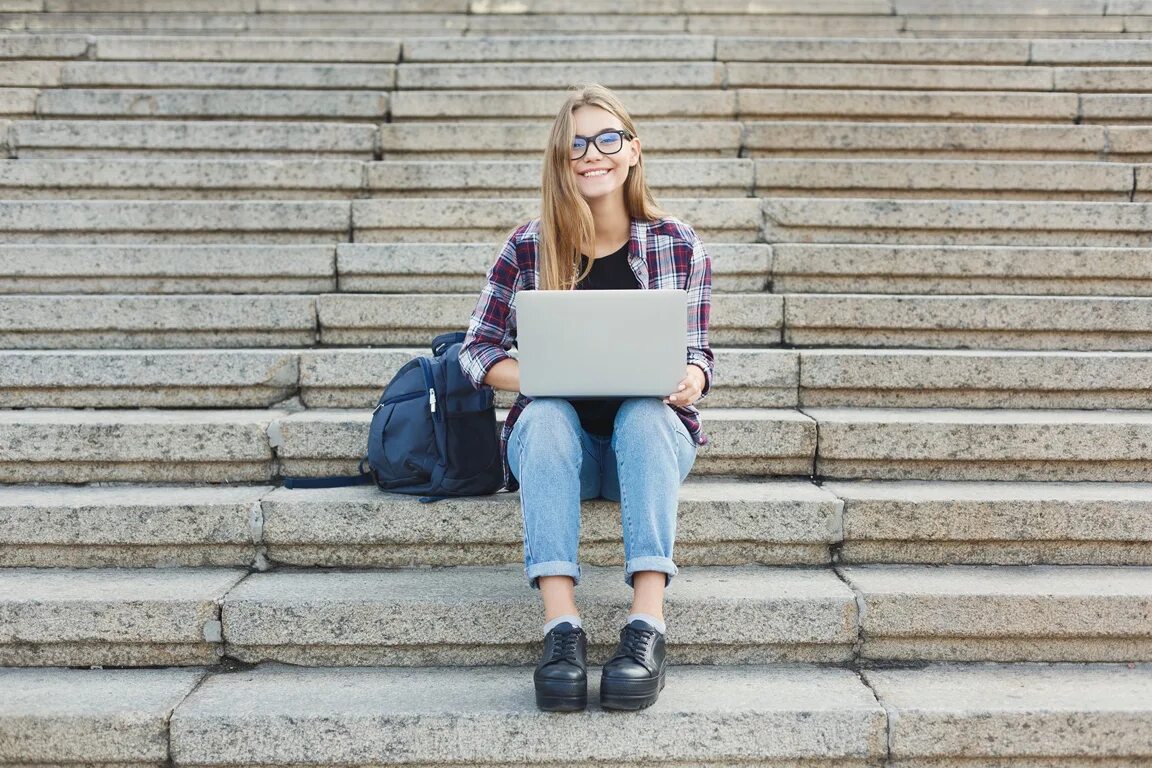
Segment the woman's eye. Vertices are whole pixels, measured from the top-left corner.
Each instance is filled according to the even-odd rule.
[[[599,145],[609,148],[614,148],[620,143],[620,135],[613,133],[610,134],[605,134],[599,137],[598,142]]]

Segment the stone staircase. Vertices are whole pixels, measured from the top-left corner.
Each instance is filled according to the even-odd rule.
[[[1148,0],[822,0],[599,2],[456,0],[0,0],[0,302],[0,766],[105,766],[766,765],[795,768],[1120,768],[1152,764],[1152,8]],[[542,616],[538,596],[523,584],[519,500],[510,494],[426,504],[371,489],[285,490],[281,476],[349,473],[362,453],[370,408],[390,375],[440,331],[463,329],[501,237],[535,212],[535,185],[548,122],[573,80],[598,80],[619,89],[639,121],[651,181],[662,205],[700,230],[714,261],[715,390],[703,404],[708,444],[681,493],[676,559],[683,569],[668,592],[670,683],[654,708],[623,716],[597,707],[573,716],[537,712],[530,687]],[[585,503],[581,555],[588,576],[577,592],[597,663],[608,653],[627,606],[617,505]]]

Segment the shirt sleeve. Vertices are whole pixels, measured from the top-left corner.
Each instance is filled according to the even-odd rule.
[[[487,281],[472,312],[466,336],[460,350],[460,364],[463,371],[476,389],[481,389],[485,378],[490,369],[499,362],[512,356],[508,353],[514,341],[514,328],[509,327],[510,309],[519,274],[515,241],[510,237],[505,243],[496,261],[487,273]]]
[[[711,260],[699,238],[695,238],[692,244],[692,256],[686,283],[688,308],[687,351],[687,362],[698,366],[703,370],[705,377],[705,385],[702,391],[701,399],[708,394],[712,386],[714,366],[714,356],[709,343],[708,330],[710,314],[711,288]]]

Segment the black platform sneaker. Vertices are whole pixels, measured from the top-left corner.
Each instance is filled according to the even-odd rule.
[[[587,702],[587,664],[586,659],[587,637],[582,628],[563,622],[548,632],[544,639],[542,657],[534,673],[535,694],[538,708],[545,711],[576,711],[585,709]]]
[[[603,666],[600,689],[601,706],[608,709],[637,710],[648,707],[656,701],[665,683],[666,647],[664,634],[643,620],[635,619],[621,630],[619,645],[610,660]]]

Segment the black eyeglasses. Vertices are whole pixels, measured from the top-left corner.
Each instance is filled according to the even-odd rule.
[[[625,140],[630,140],[635,137],[628,131],[620,129],[607,129],[591,137],[575,136],[573,140],[570,159],[575,160],[581,159],[587,152],[590,143],[594,143],[601,154],[608,155],[618,153],[623,147]]]

